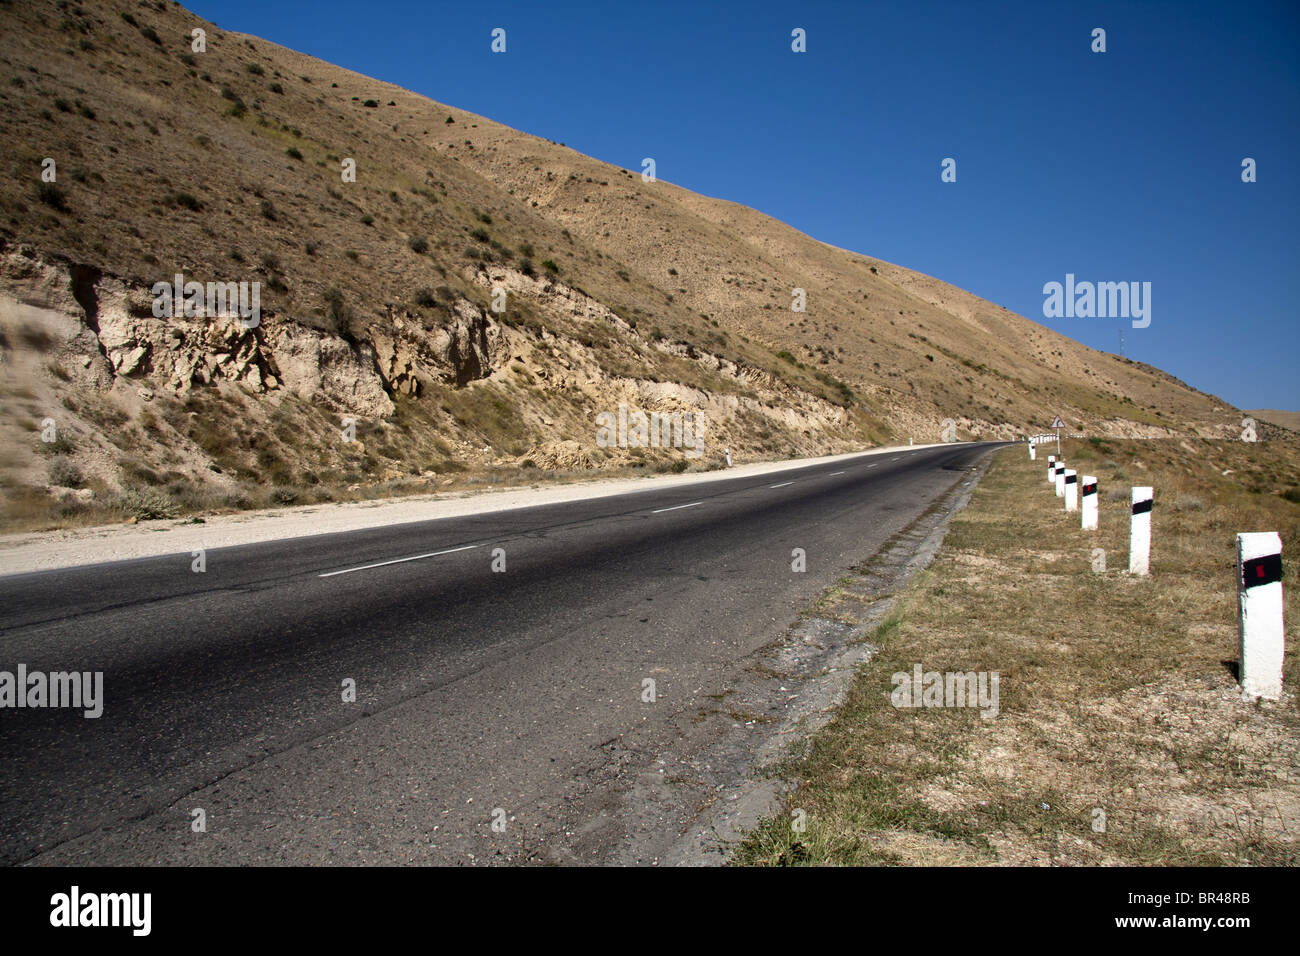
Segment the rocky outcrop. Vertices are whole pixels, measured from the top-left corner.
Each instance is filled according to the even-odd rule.
[[[417,396],[422,382],[435,381],[460,387],[489,376],[509,360],[509,348],[503,327],[478,306],[460,298],[453,305],[449,316],[432,330],[426,330],[412,314],[391,305],[386,307],[391,332],[379,328],[371,330],[379,373],[391,392]]]
[[[408,314],[388,308],[392,331],[373,330],[370,341],[355,342],[263,312],[260,323],[251,328],[235,314],[206,314],[201,305],[193,316],[154,316],[151,291],[86,267],[39,258],[29,247],[6,248],[0,256],[0,293],[70,319],[50,331],[49,350],[75,358],[81,384],[107,388],[117,379],[141,379],[141,384],[181,392],[226,381],[260,394],[284,388],[307,400],[318,399],[367,418],[386,417],[394,411],[391,394],[417,395],[422,381],[440,381],[459,387],[488,376],[509,358],[502,328],[476,305],[460,299],[440,326],[427,331]]]

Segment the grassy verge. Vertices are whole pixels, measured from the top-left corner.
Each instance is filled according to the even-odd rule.
[[[1282,702],[1243,702],[1234,676],[1237,653],[1233,535],[1238,531],[1277,530],[1291,549],[1300,523],[1292,482],[1300,469],[1300,442],[1078,441],[1065,443],[1069,466],[1101,478],[1101,530],[1085,533],[1047,486],[1045,454],[1031,464],[1022,446],[1000,452],[930,567],[916,578],[870,641],[880,649],[862,668],[842,709],[799,756],[776,770],[794,785],[783,812],[764,821],[733,854],[737,864],[1085,864],[1186,865],[1295,864],[1300,861],[1300,713],[1295,692],[1300,671],[1293,653],[1286,662]],[[999,672],[998,715],[985,719],[976,708],[892,706],[893,674],[912,674],[917,663],[927,672]],[[1152,577],[1138,580],[1127,575],[1128,486],[1154,486]],[[1288,635],[1297,619],[1295,553],[1283,556]],[[1106,571],[1094,571],[1097,548],[1105,552]]]

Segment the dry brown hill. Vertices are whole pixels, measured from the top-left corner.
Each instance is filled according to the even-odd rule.
[[[0,474],[12,523],[98,518],[106,507],[133,514],[345,496],[552,469],[718,467],[725,447],[737,460],[840,451],[891,440],[938,440],[944,418],[955,420],[960,437],[1008,437],[1042,427],[1053,412],[1087,433],[1236,435],[1239,412],[1156,369],[1092,350],[943,282],[867,256],[827,246],[747,207],[709,199],[261,40],[223,31],[169,2],[0,2],[0,113],[9,150],[0,192],[0,348],[4,349]],[[703,413],[707,453],[692,463],[677,450],[599,448],[594,415],[619,407]],[[179,273],[197,282],[260,282],[262,322],[252,330],[224,315],[154,318],[150,287]],[[807,312],[791,311],[792,289],[806,290]],[[206,52],[191,51],[193,29],[206,30]],[[44,160],[55,161],[56,182],[41,182]],[[505,290],[505,312],[493,312],[494,289]],[[343,441],[347,418],[355,420],[356,441]],[[346,161],[355,160],[355,183],[343,180]]]
[[[1245,414],[1280,427],[1296,432],[1300,432],[1300,411],[1289,411],[1269,409],[1247,410]]]

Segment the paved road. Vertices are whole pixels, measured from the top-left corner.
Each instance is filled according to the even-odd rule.
[[[637,820],[626,780],[658,772],[674,740],[692,732],[701,703],[723,694],[737,663],[782,634],[802,606],[927,508],[995,444],[902,451],[709,484],[210,551],[203,574],[192,571],[190,554],[0,578],[0,671],[104,671],[104,714],[95,720],[69,710],[0,710],[0,863],[343,863],[639,860],[637,840],[681,822]],[[790,570],[794,548],[807,552],[807,573]],[[656,701],[644,701],[645,679],[655,680]],[[343,701],[347,680],[356,681],[356,702]],[[202,809],[207,832],[195,832],[196,809]]]

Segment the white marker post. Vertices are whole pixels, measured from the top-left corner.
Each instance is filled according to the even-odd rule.
[[[1055,493],[1058,498],[1063,498],[1065,494],[1065,475],[1066,469],[1063,462],[1058,460],[1056,464],[1055,479]]]
[[[1236,535],[1240,650],[1238,674],[1244,696],[1277,700],[1281,696],[1284,646],[1281,539],[1276,532],[1240,533]]]
[[[1076,511],[1078,508],[1078,476],[1076,471],[1071,469],[1067,469],[1064,474],[1064,498],[1065,510],[1067,513]]]
[[[1031,461],[1036,459],[1036,447],[1035,443],[1031,440],[1028,444],[1029,457]]]
[[[1131,492],[1131,526],[1129,574],[1144,576],[1149,574],[1151,515],[1153,504],[1153,487],[1132,487]]]
[[[1049,483],[1053,483],[1055,479],[1055,468],[1056,456],[1052,455],[1049,455],[1048,462],[1048,466],[1047,479]]]
[[[1098,505],[1098,485],[1096,476],[1083,475],[1081,485],[1081,517],[1083,530],[1097,530],[1099,510]]]

